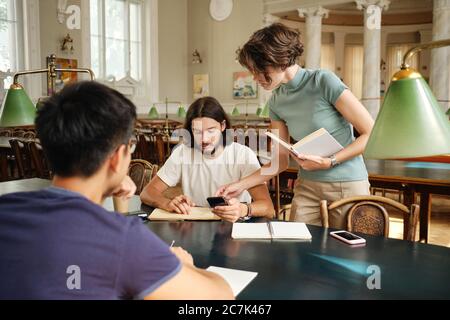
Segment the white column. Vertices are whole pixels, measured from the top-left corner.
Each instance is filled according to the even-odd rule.
[[[258,85],[259,91],[260,92],[259,97],[259,102],[260,106],[264,106],[271,96],[272,92],[270,91],[265,90],[262,86]],[[263,17],[263,27],[266,27],[274,23],[279,22],[280,18],[276,16],[269,14],[264,14]]]
[[[344,78],[344,74],[345,54],[345,39],[346,33],[341,31],[337,31],[335,32],[334,33],[334,37],[335,59],[335,72],[338,77],[342,79]]]
[[[327,18],[329,11],[320,6],[316,6],[318,7],[313,7],[301,9],[298,9],[298,13],[301,18],[305,17],[306,21],[305,26],[305,38],[304,42],[305,48],[305,58],[306,68],[313,69],[320,69],[321,53],[321,46],[322,24],[322,19],[323,17]]]
[[[357,8],[364,11],[364,56],[362,97],[361,101],[365,106],[374,119],[377,117],[380,106],[380,53],[381,31],[381,13],[383,9],[387,10],[390,1],[386,0],[356,0]]]
[[[387,86],[389,83],[388,79],[389,80],[392,75],[387,75],[387,69],[386,65],[387,61],[387,41],[388,33],[386,32],[381,32],[380,49],[380,95],[384,95],[386,90],[387,90]]]
[[[442,48],[432,49],[431,56],[430,83],[432,90],[444,111],[450,107],[450,93],[449,95],[450,85],[449,77],[450,71],[450,49],[447,47]],[[433,22],[432,37],[433,41],[446,39],[450,38],[450,0],[434,0],[433,15]]]
[[[424,50],[420,52],[420,63],[419,70],[418,70],[425,79],[429,79],[430,75],[430,61],[431,51],[433,50]],[[420,42],[421,44],[431,42],[432,40],[432,31],[431,29],[429,30],[421,30],[419,31],[420,37]]]

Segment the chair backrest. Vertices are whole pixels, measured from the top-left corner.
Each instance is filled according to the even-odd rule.
[[[34,141],[30,141],[28,145],[29,145],[29,149],[30,153],[36,172],[38,178],[46,179],[50,179],[52,176],[51,172],[49,168],[48,160],[43,152],[41,145],[38,142]]]
[[[170,151],[167,145],[168,145],[166,141],[164,141],[164,135],[160,133],[144,133],[140,132],[137,137],[137,150],[136,155],[140,157],[140,159],[146,160],[157,165],[162,166],[169,155]]]
[[[12,137],[13,133],[13,130],[11,129],[0,129],[0,137]]]
[[[137,189],[135,194],[138,195],[141,193],[144,188],[156,174],[158,170],[158,166],[150,163],[148,161],[140,159],[135,159],[130,162],[128,173],[130,177],[136,185]]]
[[[36,137],[36,133],[33,131],[25,131],[27,132],[23,133],[23,138],[30,139],[35,139]]]
[[[28,141],[17,139],[10,139],[9,142],[11,146],[14,156],[18,171],[19,179],[32,178],[36,176],[30,152],[29,145]]]
[[[404,218],[405,230],[403,237],[406,240],[415,241],[416,232],[419,213],[419,207],[413,204],[409,210],[405,205],[391,199],[377,196],[355,196],[336,201],[328,205],[326,200],[322,200],[320,204],[320,211],[323,226],[329,228],[328,213],[330,211],[346,205],[352,205],[346,213],[347,219],[347,230],[353,232],[357,232],[388,237],[389,233],[389,215],[384,206],[387,205],[396,209],[402,213]]]

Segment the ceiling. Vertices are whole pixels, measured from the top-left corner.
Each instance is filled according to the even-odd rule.
[[[382,26],[397,25],[402,25],[425,24],[432,23],[433,15],[433,4],[432,0],[392,0],[387,11],[383,10],[382,17]],[[328,18],[324,18],[321,22],[325,25],[359,26],[363,26],[363,11],[358,9],[354,1],[349,3],[330,5],[326,5],[323,7],[329,10],[329,14]],[[291,10],[289,11],[274,13],[274,15],[288,20],[304,22],[306,18],[300,18],[296,10]]]

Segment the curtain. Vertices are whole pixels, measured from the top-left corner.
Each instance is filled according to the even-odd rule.
[[[335,51],[334,44],[322,44],[321,47],[321,69],[331,70],[329,71],[335,72]]]
[[[364,49],[362,45],[346,45],[345,50],[345,57],[344,80],[345,84],[346,84],[357,98],[361,100],[362,94],[362,87],[363,65]]]
[[[398,44],[394,45],[388,45],[387,48],[386,74],[385,83],[387,84],[386,89],[389,85],[392,77],[396,72],[400,70],[401,65],[404,54],[416,44]],[[419,66],[419,59],[420,55],[416,54],[408,60],[408,64],[414,69],[418,70]]]

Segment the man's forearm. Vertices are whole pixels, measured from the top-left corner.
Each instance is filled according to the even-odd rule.
[[[257,217],[262,217],[273,218],[275,211],[272,202],[269,200],[257,200],[251,203],[252,211],[252,216]]]
[[[167,198],[162,194],[154,192],[149,193],[141,194],[141,201],[148,205],[153,206],[151,207],[160,208],[166,210],[168,210],[168,204],[169,204],[171,200]]]

